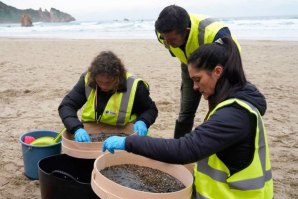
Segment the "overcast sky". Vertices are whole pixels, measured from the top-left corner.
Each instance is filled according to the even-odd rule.
[[[40,8],[49,10],[53,7],[59,10],[70,14],[78,20],[82,21],[89,20],[108,20],[128,18],[129,19],[155,19],[163,8],[168,5],[175,4],[185,8],[187,10],[192,13],[196,13],[207,14],[216,17],[234,17],[257,16],[270,16],[293,15],[298,15],[298,0],[175,0],[98,0],[0,0],[1,1],[6,4],[21,9],[25,9],[29,8],[36,9]]]

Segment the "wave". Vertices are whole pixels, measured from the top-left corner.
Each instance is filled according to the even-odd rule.
[[[54,38],[90,39],[104,39],[108,38],[115,39],[155,39],[154,24],[154,20],[126,20],[100,21],[75,21],[67,23],[55,23],[35,22],[32,27],[21,27],[20,24],[0,24],[0,37],[31,37]],[[231,30],[236,37],[240,39],[254,39],[252,40],[260,39],[281,40],[294,40],[298,41],[298,16],[285,17],[264,17],[242,18],[224,18],[222,19]]]

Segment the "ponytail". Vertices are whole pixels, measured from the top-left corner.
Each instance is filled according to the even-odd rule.
[[[223,72],[217,82],[216,85],[214,94],[215,94],[209,102],[211,103],[211,108],[227,98],[232,92],[232,91],[245,85],[247,81],[243,70],[241,56],[238,48],[234,41],[230,37],[226,37],[221,39],[216,40],[214,43],[206,44],[202,46],[192,53],[188,60],[188,64],[192,64],[193,67],[199,70],[205,70],[211,72],[217,65],[221,65],[223,68]]]

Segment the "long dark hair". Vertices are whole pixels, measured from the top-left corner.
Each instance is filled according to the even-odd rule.
[[[215,91],[213,96],[209,100],[209,104],[211,109],[215,107],[219,103],[223,101],[236,89],[243,87],[247,82],[243,68],[240,53],[238,48],[234,41],[230,37],[226,37],[209,44],[205,44],[192,53],[188,60],[188,64],[190,64],[197,69],[201,70],[205,70],[210,73],[217,65],[221,65],[223,68],[223,72],[217,82],[215,87]]]

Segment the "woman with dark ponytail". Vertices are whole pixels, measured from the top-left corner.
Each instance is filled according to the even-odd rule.
[[[238,48],[233,41],[229,38],[222,38],[224,39],[219,39],[215,42],[207,45],[202,46],[203,49],[199,51],[196,51],[189,57],[188,62],[192,67],[189,67],[190,70],[193,69],[203,70],[210,73],[217,66],[221,67],[222,73],[218,79],[214,92],[217,95],[214,95],[208,100],[211,106],[210,108],[214,107],[214,105],[226,99],[235,89],[243,87],[247,82],[242,65],[240,54]],[[266,109],[266,102],[265,104],[264,104]],[[196,85],[194,89],[196,90]]]
[[[178,139],[168,139],[134,136],[130,136],[126,138],[116,136],[108,138],[103,145],[103,149],[112,152],[116,149],[123,150],[145,156],[150,158],[169,163],[184,164],[195,162],[194,171],[194,198],[203,199],[201,198],[239,199],[237,198],[269,199],[273,198],[273,182],[272,178],[268,144],[264,125],[261,116],[266,112],[266,99],[255,86],[247,81],[245,76],[239,51],[232,39],[228,38],[222,38],[213,43],[202,46],[191,54],[188,60],[188,72],[194,83],[194,90],[202,94],[209,104],[209,110],[203,123],[195,128],[193,131]]]

